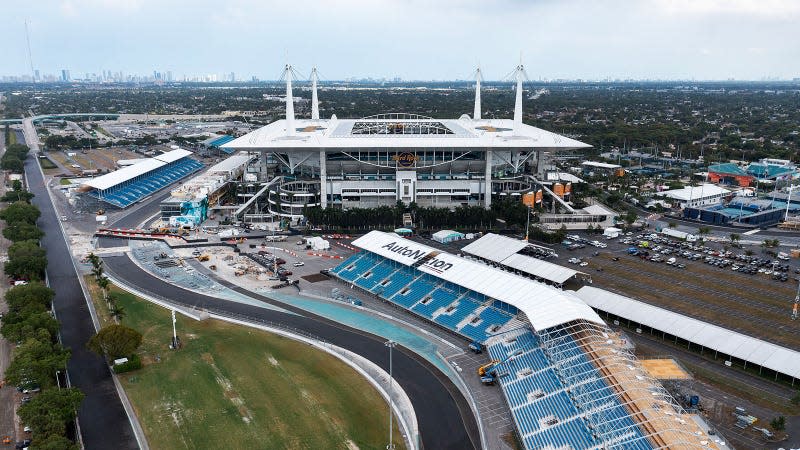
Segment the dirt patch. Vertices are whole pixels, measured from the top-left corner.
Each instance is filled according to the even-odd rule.
[[[308,282],[313,283],[314,283],[323,281],[331,279],[327,276],[322,274],[309,274],[311,275],[307,275],[300,277],[303,279]]]

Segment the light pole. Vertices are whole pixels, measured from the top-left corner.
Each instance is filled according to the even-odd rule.
[[[393,443],[393,396],[392,398],[393,390],[393,371],[392,350],[397,344],[395,341],[389,340],[384,343],[389,349],[389,372],[390,376],[389,381],[389,442],[386,447],[387,450],[394,450],[395,446]]]
[[[60,382],[60,370],[57,370],[56,373],[57,385],[59,390],[61,389]]]

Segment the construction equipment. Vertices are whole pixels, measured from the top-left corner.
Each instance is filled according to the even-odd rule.
[[[482,383],[486,385],[493,385],[496,378],[499,376],[498,369],[504,364],[523,353],[523,349],[520,349],[501,360],[492,360],[490,363],[480,366],[477,371]]]
[[[210,256],[206,254],[202,254],[204,255],[197,256],[198,261],[203,262],[209,261],[210,257]]]

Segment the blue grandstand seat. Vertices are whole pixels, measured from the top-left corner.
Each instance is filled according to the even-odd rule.
[[[201,169],[204,164],[189,158],[182,158],[152,171],[131,182],[118,185],[102,191],[90,191],[89,195],[110,204],[124,208],[184,177]]]
[[[512,315],[509,314],[491,307],[486,307],[478,316],[482,321],[473,324],[471,322],[461,328],[459,331],[463,334],[479,341],[485,341],[489,335],[489,329],[494,326],[501,326],[512,320]]]
[[[456,326],[468,316],[474,312],[480,305],[467,298],[462,298],[454,310],[450,312],[446,312],[439,315],[433,320],[451,329],[456,330]]]

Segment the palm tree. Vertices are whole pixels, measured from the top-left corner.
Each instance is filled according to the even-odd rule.
[[[732,233],[729,235],[729,239],[730,241],[732,246],[737,247],[738,247],[738,243],[740,239],[740,235],[736,233]]]
[[[111,283],[109,278],[104,276],[101,276],[97,281],[98,286],[102,289],[103,296],[106,301],[108,297],[108,289]]]
[[[125,317],[126,313],[124,308],[115,304],[109,311],[112,317],[118,323]]]

